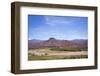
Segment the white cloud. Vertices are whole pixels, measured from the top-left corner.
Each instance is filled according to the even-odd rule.
[[[67,25],[73,21],[71,21],[66,19],[66,17],[59,17],[49,16],[45,16],[46,24],[50,26],[54,26],[63,25]]]

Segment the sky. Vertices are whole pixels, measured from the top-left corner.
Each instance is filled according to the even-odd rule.
[[[66,40],[81,39],[88,39],[88,17],[84,17],[72,16],[58,16],[42,15],[28,15],[28,40],[34,39],[45,40],[46,40],[52,37],[57,39]]]

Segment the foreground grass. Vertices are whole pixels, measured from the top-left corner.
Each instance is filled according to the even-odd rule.
[[[30,54],[28,56],[28,60],[50,60],[63,59],[75,59],[88,58],[88,56],[86,55],[82,55],[78,56],[80,55],[74,56],[34,56]]]

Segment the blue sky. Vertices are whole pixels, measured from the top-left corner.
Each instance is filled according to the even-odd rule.
[[[81,39],[87,39],[88,37],[88,17],[84,17],[70,16],[57,16],[41,15],[28,15],[28,38],[29,40],[33,39],[46,40],[52,37],[57,38],[55,39],[59,39],[63,40],[62,39],[66,40]]]

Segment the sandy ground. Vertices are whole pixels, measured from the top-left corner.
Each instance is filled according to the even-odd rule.
[[[50,53],[47,55],[51,56],[56,55],[57,56],[58,55],[69,56],[82,55],[87,55],[87,52],[86,51],[83,51],[79,52],[66,52],[54,53]]]

